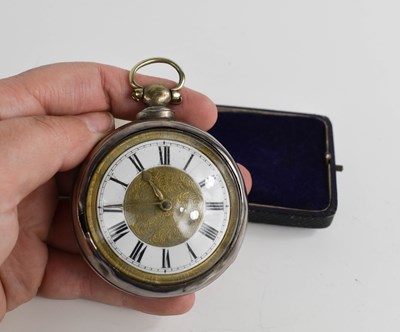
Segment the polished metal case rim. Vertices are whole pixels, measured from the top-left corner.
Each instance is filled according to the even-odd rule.
[[[243,240],[247,224],[248,213],[247,194],[241,173],[233,159],[224,147],[211,135],[197,128],[180,122],[169,120],[154,120],[133,124],[129,124],[119,128],[100,142],[98,146],[92,151],[82,168],[80,177],[73,196],[73,218],[75,234],[84,257],[95,272],[112,285],[126,292],[148,297],[169,297],[192,293],[206,286],[219,277],[231,264],[235,260]],[[238,199],[240,204],[237,223],[236,235],[226,252],[214,268],[184,284],[162,285],[150,285],[130,279],[116,269],[105,260],[97,249],[88,229],[85,212],[87,190],[91,175],[96,168],[98,163],[116,143],[133,134],[148,130],[159,129],[172,129],[191,134],[202,140],[216,150],[220,157],[225,161],[233,176],[238,194]]]

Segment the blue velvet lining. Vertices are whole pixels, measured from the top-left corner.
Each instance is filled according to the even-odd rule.
[[[300,116],[289,113],[254,111],[247,112],[220,112],[217,123],[210,133],[220,141],[228,150],[236,161],[244,165],[251,171],[253,179],[253,187],[249,197],[249,202],[287,208],[307,210],[321,210],[326,208],[330,201],[329,172],[325,157],[327,152],[326,139],[326,126],[320,118],[306,115]]]

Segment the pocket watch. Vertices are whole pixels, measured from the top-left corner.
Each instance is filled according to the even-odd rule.
[[[179,91],[184,83],[184,73],[175,62],[162,58],[153,58],[138,63],[129,73],[129,81],[133,88],[133,98],[137,101],[143,101],[147,106],[137,115],[137,121],[120,127],[103,139],[88,156],[83,165],[75,187],[73,202],[74,229],[83,257],[98,275],[114,286],[129,293],[151,297],[169,297],[195,292],[219,277],[234,260],[242,242],[247,222],[247,198],[244,183],[237,165],[223,146],[208,133],[174,119],[174,112],[166,105],[180,103],[182,98]],[[136,72],[142,67],[154,63],[164,63],[172,66],[179,73],[179,84],[172,90],[156,83],[143,88],[135,81]]]

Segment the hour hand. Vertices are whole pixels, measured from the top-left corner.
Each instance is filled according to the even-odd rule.
[[[156,197],[160,200],[160,202],[164,200],[164,197],[162,193],[158,188],[153,182],[151,173],[147,171],[143,171],[142,174],[142,179],[147,182],[149,183],[149,184],[152,188]]]

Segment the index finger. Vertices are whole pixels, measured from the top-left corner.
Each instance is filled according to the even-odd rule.
[[[0,80],[0,120],[13,117],[40,115],[72,115],[90,112],[107,111],[111,112],[115,117],[128,120],[134,120],[139,110],[143,109],[144,105],[133,101],[131,97],[132,91],[129,81],[129,71],[111,66],[94,63],[61,63],[41,67],[30,70],[16,76]],[[182,104],[171,107],[175,110],[177,119],[198,127],[207,131],[215,123],[217,115],[216,107],[209,98],[197,92],[184,87],[181,91],[183,99]],[[145,85],[156,81],[170,86],[170,81],[139,75],[140,82]]]

